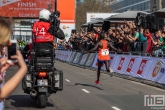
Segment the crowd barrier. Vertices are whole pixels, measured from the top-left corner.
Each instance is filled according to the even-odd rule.
[[[113,53],[115,54],[110,54],[111,59],[110,62],[110,67],[112,68],[113,72],[123,75],[127,75],[135,78],[142,79],[154,82],[161,84],[165,84],[165,59],[161,58],[152,57],[148,56],[141,56],[131,55],[117,54]],[[55,51],[56,57],[56,59],[73,64],[85,67],[94,68],[96,69],[97,67],[97,53],[93,53],[83,54],[79,52],[73,51],[57,50]],[[105,65],[103,65],[101,70],[105,70]]]

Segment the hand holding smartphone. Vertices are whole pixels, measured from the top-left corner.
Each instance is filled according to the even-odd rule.
[[[16,40],[12,40],[9,42],[12,44],[7,47],[7,53],[8,61],[6,62],[11,63],[17,63],[17,60],[11,59],[11,55],[12,56],[16,55],[18,47],[17,46],[17,41]]]

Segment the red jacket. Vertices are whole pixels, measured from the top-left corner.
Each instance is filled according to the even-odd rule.
[[[54,36],[49,33],[48,31],[50,27],[50,23],[49,22],[37,21],[36,21],[33,26],[32,29],[32,30],[34,37],[33,42],[39,43],[40,42],[53,42],[54,40]]]

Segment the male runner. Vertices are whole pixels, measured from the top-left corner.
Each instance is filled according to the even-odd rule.
[[[106,67],[106,69],[108,73],[112,78],[113,74],[110,70],[109,64],[110,60],[109,52],[109,48],[111,48],[116,51],[121,51],[117,49],[112,46],[106,39],[107,39],[107,35],[105,33],[101,32],[99,38],[100,36],[100,41],[98,42],[94,48],[88,51],[84,51],[83,54],[84,54],[95,51],[97,48],[98,50],[98,65],[97,76],[97,80],[94,82],[99,85],[100,83],[99,78],[100,80],[100,73],[101,67],[103,64],[104,63]]]

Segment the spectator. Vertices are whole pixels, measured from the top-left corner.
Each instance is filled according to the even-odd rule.
[[[12,78],[11,78],[1,87],[0,92],[0,101],[1,101],[10,95],[10,94],[16,87],[20,82],[26,73],[27,72],[27,68],[23,58],[20,52],[18,51],[17,50],[17,55],[13,56],[12,57],[12,58],[17,60],[19,62],[17,63],[19,68],[18,70]],[[0,26],[1,24],[0,31],[0,51],[2,51],[2,49],[6,46],[7,46],[9,40],[11,35],[11,22],[10,22],[3,17],[0,17]],[[11,66],[15,64],[11,63],[7,63],[7,59],[6,57],[1,59],[0,60],[0,73],[2,73]]]
[[[165,52],[165,34],[163,33],[165,28],[161,29],[163,30],[159,30],[155,33],[152,33],[148,30],[150,29],[143,29],[142,27],[138,28],[135,24],[135,22],[130,22],[124,21],[122,25],[118,25],[115,29],[110,27],[109,28],[108,32],[106,32],[107,36],[106,40],[111,43],[111,45],[123,51],[123,52],[127,52],[136,51],[137,53],[142,52],[152,53],[152,49],[155,53],[156,50],[159,54],[160,52],[157,51],[161,49],[161,50]],[[63,45],[65,48],[66,49],[71,48],[69,47],[68,46],[69,41],[71,45],[73,50],[79,50],[79,51],[83,50],[87,51],[94,47],[96,45],[99,40],[99,36],[100,32],[104,32],[100,29],[102,28],[94,28],[94,30],[90,32],[84,32],[81,28],[80,32],[74,33],[72,33],[68,43],[67,43]],[[112,48],[111,51],[114,51]],[[154,47],[153,49],[151,48]],[[145,55],[147,55],[146,53]],[[155,35],[157,36],[154,36]]]
[[[154,55],[158,57],[159,54],[163,53],[160,47],[161,45],[160,41],[161,43],[160,39],[161,41],[161,37],[159,35],[161,34],[158,32],[159,31],[155,32],[155,35],[153,39],[151,36],[152,40],[152,41],[154,45],[153,51]]]
[[[133,28],[132,30],[133,32],[133,36],[131,38],[134,43],[134,47],[133,50],[137,52],[138,50],[138,45],[137,41],[139,37],[139,31],[138,33],[137,28]]]
[[[147,52],[147,48],[148,44],[146,36],[145,38],[143,34],[144,33],[144,29],[141,27],[140,26],[139,36],[137,40],[138,40],[138,47],[137,47],[140,51],[145,52]]]
[[[162,43],[161,41],[162,47],[163,48],[161,48],[164,54],[165,54],[165,31],[163,31],[162,34],[162,41],[161,39]]]
[[[151,44],[152,40],[151,37],[152,39],[151,34],[149,30],[150,29],[148,29],[144,30],[144,34],[143,32],[144,35],[147,39],[147,44],[148,42],[146,52],[151,52]],[[144,46],[144,48],[145,48],[145,47]]]

